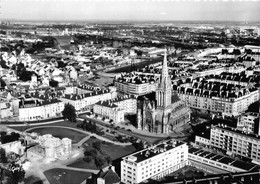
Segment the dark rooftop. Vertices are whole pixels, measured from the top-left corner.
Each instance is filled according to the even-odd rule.
[[[242,169],[249,171],[250,171],[255,168],[258,167],[256,164],[244,162],[233,158],[217,154],[207,151],[205,151],[205,150],[192,147],[189,148],[189,153],[192,154],[200,156],[200,157],[207,158],[207,159],[219,162],[223,164],[229,165]]]

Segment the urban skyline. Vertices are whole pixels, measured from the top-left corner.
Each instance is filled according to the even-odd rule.
[[[89,0],[83,1],[58,0],[56,1],[43,1],[25,0],[21,1],[15,0],[8,1],[6,0],[2,0],[1,5],[1,19],[30,20],[47,20],[51,21],[68,20],[82,21],[87,20],[112,20],[149,21],[259,21],[260,14],[259,9],[260,5],[260,1],[140,1],[128,1],[122,0],[114,1],[110,0],[90,1]]]
[[[260,107],[260,1],[123,1],[102,0],[96,1],[48,0],[1,0],[0,43],[0,184],[7,184],[167,184],[181,184],[185,183],[208,184],[260,184]]]

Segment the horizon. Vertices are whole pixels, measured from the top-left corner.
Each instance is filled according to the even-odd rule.
[[[1,20],[20,21],[77,21],[81,22],[86,21],[124,21],[137,22],[154,21],[158,22],[177,21],[204,21],[237,22],[260,22],[260,1],[166,1],[158,2],[160,1],[126,0],[101,0],[97,1],[83,0],[77,0],[73,1],[69,0],[40,0],[2,0],[1,9]]]

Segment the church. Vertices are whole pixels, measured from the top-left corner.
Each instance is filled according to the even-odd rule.
[[[144,98],[138,101],[137,114],[137,129],[155,133],[159,133],[168,134],[174,131],[175,128],[190,122],[190,108],[181,100],[178,98],[177,94],[173,94],[172,89],[172,85],[170,77],[168,73],[167,58],[166,49],[165,52],[164,59],[162,65],[162,72],[160,77],[158,86],[156,92],[155,99],[152,100],[147,98]]]

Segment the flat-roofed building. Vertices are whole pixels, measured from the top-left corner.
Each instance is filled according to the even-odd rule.
[[[260,162],[260,136],[256,134],[253,134],[236,129],[238,128],[234,128],[224,125],[217,125],[211,127],[210,140],[210,145],[217,148],[220,148],[227,151],[228,155],[229,154],[237,155],[249,158],[257,162]]]
[[[150,178],[155,179],[159,179],[187,165],[188,163],[188,148],[187,144],[173,139],[172,140],[168,140],[156,145],[142,150],[132,154],[123,158],[121,162],[121,182],[128,184],[134,184],[142,182]]]
[[[249,112],[245,113],[241,114],[242,115],[238,117],[237,125],[237,129],[241,130],[245,132],[257,134],[259,135],[260,134],[259,117],[259,113]]]
[[[211,175],[195,177],[191,177],[183,179],[175,179],[170,181],[166,181],[158,182],[160,184],[195,184],[193,183],[200,184],[231,184],[229,183],[236,184],[259,184],[260,180],[260,174],[259,170],[253,170],[255,171],[246,172],[232,173],[228,173],[216,175]]]
[[[218,174],[230,172],[240,172],[251,171],[259,166],[255,165],[257,164],[249,163],[226,156],[221,155],[200,149],[192,147],[189,148],[189,153],[188,157],[189,161],[189,165],[193,166],[197,168],[205,171],[209,173]]]

